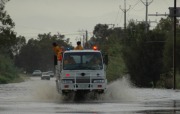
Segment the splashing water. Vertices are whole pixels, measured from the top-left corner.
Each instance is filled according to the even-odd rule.
[[[176,100],[180,100],[180,92],[179,90],[165,89],[143,88],[137,88],[132,85],[128,79],[129,78],[123,78],[112,82],[107,85],[107,89],[104,94],[100,95],[96,95],[98,96],[94,98],[93,94],[89,94],[85,95],[85,97],[84,101],[87,102],[91,101],[104,102],[129,102],[133,101],[137,102],[158,101]],[[67,97],[65,97],[58,93],[56,89],[55,80],[48,81],[42,80],[38,78],[33,77],[32,80],[26,81],[27,82],[0,85],[0,97],[1,101],[11,100],[12,101],[23,101],[48,102],[74,102],[74,95],[71,95]]]
[[[178,98],[179,99],[180,92],[178,92],[171,90],[163,89],[143,88],[137,88],[131,84],[131,83],[128,78],[124,77],[121,79],[119,79],[110,83],[107,85],[107,89],[104,94],[95,96],[95,100],[93,94],[87,94],[85,95],[85,99],[82,100],[86,102],[91,101],[110,102],[121,102],[142,101],[155,100],[153,101],[160,100],[176,99]],[[67,97],[63,96],[56,91],[56,89],[55,82],[49,81],[38,81],[38,84],[37,82],[33,82],[32,96],[32,100],[42,101],[63,102],[68,102],[66,101],[74,102],[75,95],[70,95]]]
[[[60,95],[56,92],[56,88],[48,83],[41,83],[37,85],[35,89],[34,87],[33,93],[34,94],[32,94],[34,99],[36,100],[43,101],[52,101],[61,99],[62,96]]]
[[[125,78],[119,79],[108,84],[106,92],[104,94],[96,96],[97,100],[106,100],[112,101],[110,100],[125,101],[131,101],[135,99],[135,97],[132,93],[133,89],[133,87],[128,79],[128,78],[123,77]],[[62,95],[57,93],[56,88],[54,82],[53,84],[48,82],[49,81],[41,81],[41,82],[35,85],[33,91],[33,97],[35,100],[44,101],[61,101],[66,100],[70,101],[74,99],[74,95],[66,97],[62,96]],[[87,94],[85,100],[93,100],[90,98],[94,98],[91,96],[95,94]]]
[[[131,95],[133,87],[128,79],[128,78],[123,77],[122,79],[118,79],[118,80],[111,82],[113,83],[108,84],[106,93],[104,94],[103,99],[106,100],[111,100],[126,101],[130,101],[134,99],[135,97],[133,95],[132,93]]]

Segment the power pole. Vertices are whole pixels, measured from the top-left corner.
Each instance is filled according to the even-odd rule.
[[[88,40],[88,31],[86,29],[86,44]]]
[[[180,7],[177,7],[176,4],[176,0],[174,0],[174,7],[170,7],[169,10],[170,10],[170,14],[169,15],[163,14],[156,14],[158,13],[150,15],[151,16],[166,16],[173,17],[174,22],[173,23],[174,31],[173,38],[174,36],[173,43],[173,89],[176,89],[176,58],[177,60],[176,54],[176,50],[177,52],[176,47],[176,26],[177,22],[176,18],[179,17],[180,17]]]
[[[174,0],[174,40],[173,45],[174,43],[173,52],[173,56],[174,54],[173,61],[173,67],[174,65],[173,70],[173,76],[174,80],[173,89],[176,89],[176,15],[177,17],[176,13],[177,15],[176,6],[176,0]]]
[[[124,0],[124,9],[121,9],[121,6],[120,8],[124,13],[124,30],[126,30],[126,13],[128,10],[129,12],[130,6],[129,9],[126,9],[126,0]]]
[[[148,2],[148,0],[145,1],[147,2],[145,2],[142,0],[141,1],[146,7],[146,13],[145,20],[146,24],[145,22],[146,26],[146,33],[148,30],[148,22],[147,24],[148,18],[148,7],[153,1],[154,0],[150,0],[150,2]]]
[[[83,47],[85,47],[85,35],[83,33]]]

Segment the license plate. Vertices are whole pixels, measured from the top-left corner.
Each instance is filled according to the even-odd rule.
[[[80,84],[79,83],[78,88],[88,88],[89,84]]]

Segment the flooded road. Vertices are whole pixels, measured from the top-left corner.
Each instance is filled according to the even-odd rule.
[[[150,89],[136,88],[130,85],[130,83],[125,79],[118,80],[108,85],[107,91],[103,96],[99,96],[97,100],[88,99],[84,101],[79,102],[75,102],[72,100],[67,100],[69,101],[64,100],[63,96],[59,95],[56,91],[55,84],[55,79],[51,77],[51,80],[41,80],[40,77],[32,77],[31,79],[21,83],[5,84],[0,84],[0,114],[57,114],[55,113],[64,114],[180,114],[180,90],[154,89]]]

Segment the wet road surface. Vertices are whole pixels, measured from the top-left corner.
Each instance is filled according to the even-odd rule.
[[[5,84],[0,84],[0,114],[59,114],[180,114],[180,90],[164,89],[142,89],[131,86],[127,79],[118,80],[108,85],[107,91],[104,95],[100,96],[95,100],[87,98],[86,100],[77,102],[73,101],[73,98],[66,99],[62,96],[56,92],[55,83],[55,79],[51,77],[51,80],[41,80],[40,77],[31,77],[31,79],[21,83]]]

